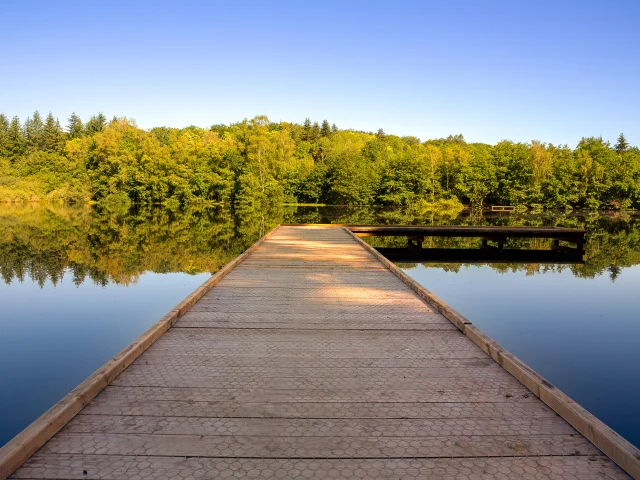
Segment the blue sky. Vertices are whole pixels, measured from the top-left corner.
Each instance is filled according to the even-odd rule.
[[[330,120],[342,128],[377,130],[427,139],[462,133],[468,140],[494,143],[504,138],[524,142],[533,139],[573,146],[584,136],[601,136],[613,142],[622,131],[633,145],[640,145],[640,30],[640,1],[546,1],[494,0],[456,1],[266,1],[148,2],[144,1],[68,2],[0,0],[0,112],[23,119],[37,109],[42,113],[52,111],[64,123],[73,110],[85,120],[95,112],[134,118],[140,127],[224,124],[263,114],[276,121]]]

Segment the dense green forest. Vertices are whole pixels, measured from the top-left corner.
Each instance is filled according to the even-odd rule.
[[[78,285],[88,280],[103,286],[109,283],[130,284],[146,271],[199,273],[216,271],[241,253],[261,236],[279,223],[295,223],[432,224],[562,226],[587,229],[588,233],[584,265],[496,264],[490,266],[499,272],[524,271],[531,275],[552,271],[570,270],[577,277],[591,278],[605,274],[613,280],[624,274],[623,269],[640,263],[640,223],[636,216],[618,212],[613,215],[540,214],[484,216],[480,213],[445,216],[417,214],[409,208],[369,207],[313,207],[277,206],[238,213],[231,208],[220,207],[177,210],[149,207],[122,210],[85,206],[66,207],[61,205],[14,204],[0,207],[0,278],[7,283],[30,278],[42,285],[48,280],[56,284],[67,274]],[[456,248],[478,248],[480,238],[430,238],[427,247]],[[552,241],[544,239],[511,239],[506,248],[550,249]],[[403,246],[407,239],[371,237],[370,241],[386,246]],[[453,263],[438,266],[447,270],[458,270],[462,265]]]
[[[100,113],[84,123],[74,113],[64,128],[51,113],[44,120],[38,112],[23,121],[0,114],[0,201],[63,201],[69,203],[98,202],[104,204],[162,204],[174,207],[198,204],[229,204],[248,209],[287,203],[317,203],[337,205],[408,205],[424,209],[463,204],[477,209],[493,203],[541,208],[615,209],[640,208],[640,149],[630,146],[622,134],[613,147],[601,138],[583,138],[574,149],[539,142],[519,143],[504,140],[494,145],[466,142],[461,135],[422,142],[417,138],[339,129],[325,120],[319,124],[306,120],[303,125],[284,122],[274,123],[262,116],[229,125],[214,125],[209,129],[194,127],[141,129],[125,118],[108,119]]]

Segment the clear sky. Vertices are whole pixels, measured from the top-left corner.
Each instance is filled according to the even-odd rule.
[[[91,2],[0,0],[0,112],[25,118],[37,108],[42,113],[53,112],[64,123],[73,110],[85,120],[95,112],[134,118],[141,127],[226,124],[263,113],[276,121],[330,120],[340,127],[416,136],[424,140],[461,132],[468,141],[496,142],[502,139],[529,141],[533,139],[575,146],[582,136],[601,136],[612,141],[623,131],[632,145],[640,145],[640,0],[558,0],[324,1],[121,1]]]

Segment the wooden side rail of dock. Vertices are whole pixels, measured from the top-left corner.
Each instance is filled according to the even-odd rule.
[[[0,479],[56,479],[333,478],[526,479],[640,479],[640,453],[632,446],[409,277],[346,228],[329,226],[299,227],[280,226],[203,285],[151,329],[0,450]]]

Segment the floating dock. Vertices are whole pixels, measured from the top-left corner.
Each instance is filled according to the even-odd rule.
[[[514,227],[492,226],[398,226],[362,225],[345,225],[350,231],[360,236],[406,236],[410,245],[415,242],[416,246],[421,247],[425,237],[476,237],[482,239],[482,247],[502,251],[508,238],[526,238],[553,239],[553,250],[583,254],[584,242],[586,231],[582,229],[555,227]],[[575,248],[560,246],[561,241],[575,244]],[[490,245],[489,241],[497,243],[497,247]]]
[[[0,450],[0,478],[31,479],[358,478],[501,479],[626,479],[640,476],[640,453],[632,446],[401,271],[344,227],[299,227],[278,227],[200,287],[154,326]]]

